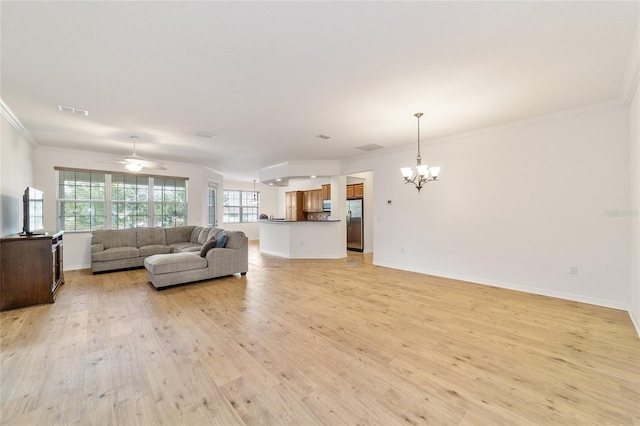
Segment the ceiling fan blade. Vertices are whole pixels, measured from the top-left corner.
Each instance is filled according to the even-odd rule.
[[[124,163],[137,163],[141,165],[146,168],[150,168],[162,170],[167,170],[160,162],[145,159],[136,155],[134,156],[129,156],[124,158]]]
[[[135,148],[135,142],[138,138],[132,136],[132,140],[134,145],[133,153],[131,155],[112,160],[113,161],[99,161],[97,162],[109,163],[124,164],[126,169],[135,173],[137,173],[144,168],[149,169],[162,170],[166,170],[166,167],[160,162],[143,158],[137,155]],[[128,165],[137,165],[140,167],[128,167]]]
[[[140,163],[145,167],[143,168],[147,168],[159,170],[166,170],[166,169],[162,164],[155,162],[144,161]]]

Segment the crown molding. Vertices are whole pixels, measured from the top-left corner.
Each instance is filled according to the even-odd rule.
[[[39,148],[37,143],[26,129],[19,120],[13,113],[10,108],[9,108],[0,97],[0,113],[14,128],[19,134],[35,148]]]
[[[636,31],[636,35],[629,59],[626,68],[623,80],[621,85],[619,98],[626,104],[629,105],[637,91],[640,83],[640,24]]]
[[[532,124],[584,113],[594,111],[625,107],[625,103],[619,99],[584,106],[548,114],[523,119],[508,123],[500,124],[492,126],[455,134],[421,141],[423,147],[448,143],[474,136],[515,128]],[[413,149],[415,150],[415,142],[362,154],[358,156],[341,160],[342,163],[347,163],[355,160],[369,158],[384,156]]]

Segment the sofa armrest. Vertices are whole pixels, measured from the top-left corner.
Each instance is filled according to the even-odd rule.
[[[104,251],[104,245],[102,244],[92,244],[91,247],[91,254],[99,252]]]
[[[246,273],[248,269],[247,247],[239,249],[221,248],[213,248],[208,251],[206,255],[207,263],[213,277],[231,275],[237,273]]]
[[[219,262],[227,260],[231,260],[235,254],[236,250],[227,248],[214,248],[209,249],[205,257],[210,265],[216,262]]]

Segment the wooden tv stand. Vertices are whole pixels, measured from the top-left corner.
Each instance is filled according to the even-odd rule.
[[[47,303],[53,303],[59,286],[64,284],[63,261],[63,231],[45,233],[45,235],[16,235],[0,238],[0,311]]]

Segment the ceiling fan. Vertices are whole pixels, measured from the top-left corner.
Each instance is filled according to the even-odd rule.
[[[130,138],[133,144],[133,152],[131,155],[124,158],[123,161],[118,162],[125,165],[125,169],[126,169],[134,173],[140,172],[143,168],[147,168],[161,170],[167,170],[160,162],[145,159],[137,155],[136,150],[136,143],[139,137],[135,136],[131,136]]]

